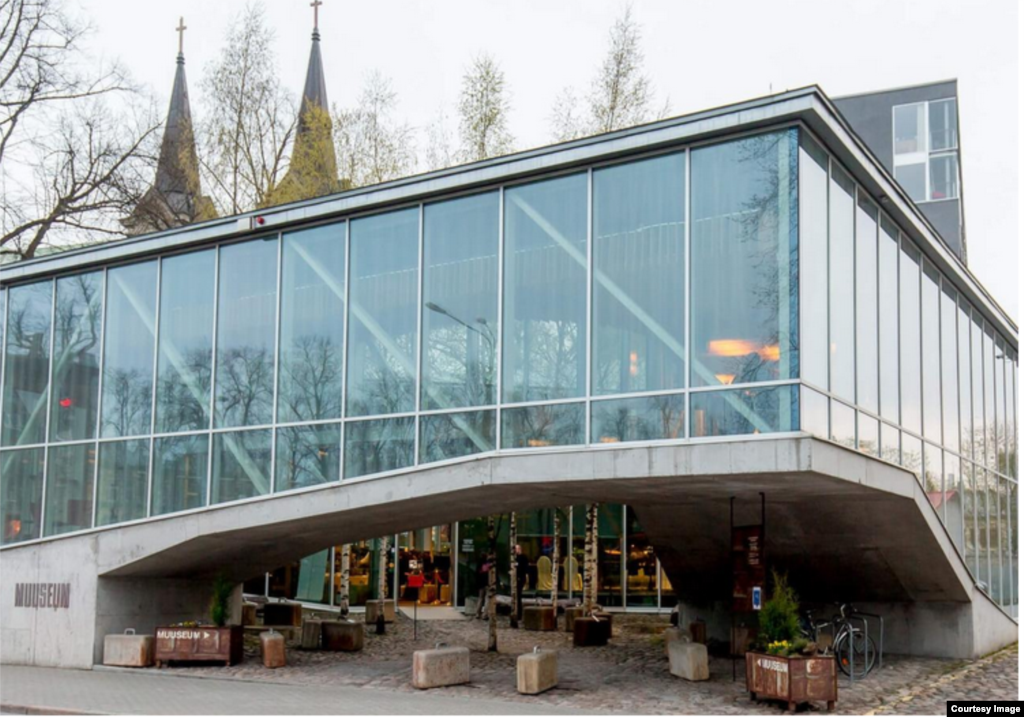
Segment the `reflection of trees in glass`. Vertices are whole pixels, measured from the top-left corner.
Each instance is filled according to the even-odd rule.
[[[425,349],[425,363],[430,363],[432,378],[429,387],[425,387],[426,398],[431,408],[485,405],[495,402],[496,368],[496,336],[484,317],[476,317],[474,325],[450,313],[441,306],[427,302],[427,309],[447,317],[447,321],[432,328],[429,342]]]
[[[159,421],[158,431],[179,431],[206,428],[209,423],[209,395],[211,384],[211,353],[209,347],[188,349],[184,355],[176,353],[177,360],[168,365],[164,365],[158,380],[157,401]]]
[[[318,420],[340,416],[342,362],[339,349],[330,337],[316,334],[306,334],[295,338],[290,347],[282,350],[281,371],[279,382],[279,421],[299,419]]]
[[[9,295],[3,412],[3,445],[17,445],[44,441],[46,399],[49,374],[51,313],[53,282],[47,281],[9,289]]]
[[[264,347],[242,345],[218,351],[217,379],[218,423],[222,425],[256,425],[269,424],[272,419],[273,391],[273,351]]]
[[[51,420],[51,440],[68,440],[88,438],[95,435],[99,369],[99,345],[102,315],[102,273],[94,272],[59,279],[57,283],[57,301],[54,316],[54,332],[53,401]]]
[[[392,470],[413,465],[415,454],[414,438],[415,422],[413,418],[388,419],[352,422],[346,424],[345,478],[349,478]]]
[[[799,424],[797,413],[797,391],[795,386],[781,386],[777,387],[741,390],[702,392],[691,394],[692,413],[691,434],[696,437],[707,436],[746,435],[794,430]],[[738,403],[745,408],[741,411],[736,408]],[[758,420],[751,420],[751,416],[756,416]]]
[[[340,461],[340,428],[338,424],[313,426],[285,427],[278,429],[276,459],[277,463],[275,485],[275,491],[283,491],[337,480]]]
[[[199,507],[206,504],[207,451],[209,444],[208,434],[156,438],[153,477],[152,516]]]
[[[615,401],[605,401],[592,403],[593,417],[592,433],[596,442],[603,442],[658,440],[684,437],[685,418],[683,411],[684,399],[679,395],[667,395]]]
[[[103,408],[103,419],[102,434],[112,436],[130,436],[149,432],[150,424],[152,393],[151,371],[144,374],[139,369],[116,369],[112,371],[104,371]]]
[[[581,404],[557,404],[546,406],[534,406],[504,409],[502,419],[503,447],[540,447],[556,445],[569,445],[585,443],[585,406]]]
[[[421,417],[421,437],[420,446],[421,462],[425,463],[494,450],[495,436],[495,413],[491,411],[475,411],[465,413],[433,415]]]

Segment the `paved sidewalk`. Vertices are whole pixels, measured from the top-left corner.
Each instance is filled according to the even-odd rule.
[[[120,671],[92,671],[4,665],[0,678],[0,711],[13,713],[26,706],[38,714],[51,710],[79,713],[164,715],[169,714],[340,714],[497,715],[582,714],[544,704],[534,705],[493,700],[443,696],[444,689],[413,693],[330,685],[286,685],[177,676],[173,674],[136,674]]]

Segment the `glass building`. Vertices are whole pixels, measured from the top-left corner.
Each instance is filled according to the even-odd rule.
[[[859,179],[862,169],[827,150],[807,123],[786,121],[728,136],[660,143],[547,171],[545,167],[430,191],[389,199],[351,210],[331,204],[299,206],[274,227],[247,217],[175,234],[119,255],[98,248],[2,269],[0,297],[3,356],[0,414],[0,513],[5,546],[298,491],[496,453],[642,444],[755,440],[764,435],[813,435],[913,471],[979,584],[1012,615],[1017,605],[1017,331],[960,264],[910,230],[911,222]],[[675,599],[630,507],[602,507],[602,603],[667,608]],[[437,566],[461,605],[475,564],[450,546],[479,533],[479,525],[468,522],[398,536],[401,550],[448,554]],[[334,603],[338,551],[329,549],[287,569],[263,590]],[[520,534],[535,565],[551,535],[551,509],[523,516]],[[582,510],[566,509],[563,557],[582,537]],[[371,587],[378,569],[369,535],[356,560]]]

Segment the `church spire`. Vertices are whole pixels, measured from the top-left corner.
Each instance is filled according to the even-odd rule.
[[[181,17],[175,29],[179,36],[176,68],[154,183],[139,202],[130,216],[122,222],[129,235],[161,230],[214,217],[213,206],[210,199],[201,195],[198,164],[185,71],[185,62],[183,50],[183,33],[187,29]]]
[[[314,27],[312,35],[312,43],[298,118],[298,122],[287,174],[268,194],[262,206],[269,206],[321,196],[339,191],[344,188],[343,183],[339,181],[326,86],[320,46],[319,10],[323,0],[313,0],[310,4],[314,11]]]

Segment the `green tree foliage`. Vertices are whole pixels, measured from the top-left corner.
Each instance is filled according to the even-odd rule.
[[[212,621],[216,626],[221,627],[225,626],[230,613],[230,599],[235,587],[229,580],[220,574],[215,580],[213,586],[210,616]]]
[[[771,596],[764,604],[758,615],[759,623],[759,640],[766,645],[773,643],[785,641],[793,644],[800,636],[799,613],[799,603],[796,593],[789,584],[785,573],[779,573],[773,570],[772,575],[773,590]]]

